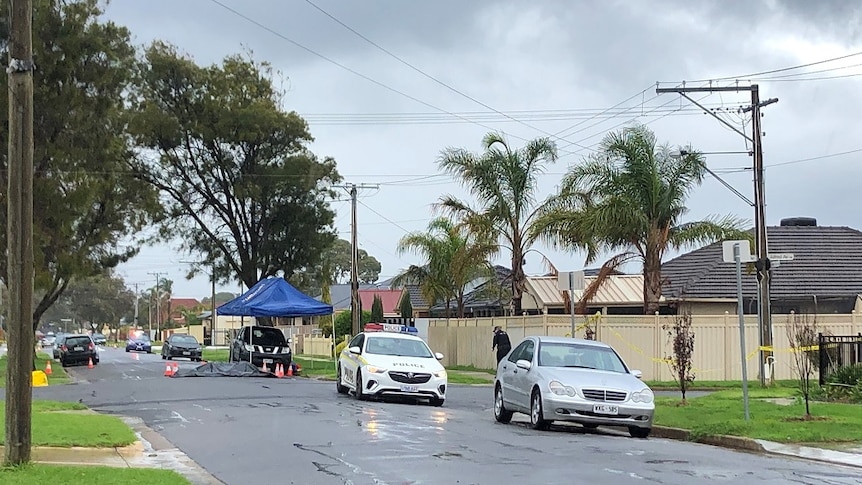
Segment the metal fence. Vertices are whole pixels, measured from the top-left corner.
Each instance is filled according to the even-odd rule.
[[[825,335],[821,333],[818,336],[819,360],[819,382],[822,387],[828,379],[829,375],[838,369],[862,363],[862,332],[856,335],[847,336]]]

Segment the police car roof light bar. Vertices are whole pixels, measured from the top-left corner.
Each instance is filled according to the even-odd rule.
[[[369,323],[364,326],[364,332],[381,332],[400,333],[414,335],[418,335],[418,329],[404,325],[392,324]]]

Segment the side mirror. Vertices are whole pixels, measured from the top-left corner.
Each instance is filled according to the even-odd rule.
[[[630,374],[639,379],[642,379],[642,372],[639,370],[632,370],[631,369]]]
[[[434,355],[437,360],[443,360],[444,356],[442,353],[436,352]]]
[[[348,349],[350,353],[355,354],[360,354],[361,352],[361,351],[360,347],[356,346],[353,346]]]
[[[521,359],[516,362],[516,366],[519,368],[523,369],[528,370],[531,368],[531,362],[526,360]]]
[[[287,338],[286,342],[287,342],[288,345],[291,345],[292,343],[292,338]]]

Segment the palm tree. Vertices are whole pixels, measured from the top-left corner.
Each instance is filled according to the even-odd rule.
[[[464,318],[464,298],[467,285],[478,278],[492,274],[492,268],[487,259],[497,251],[497,244],[478,233],[470,232],[465,226],[457,224],[447,218],[433,219],[429,224],[426,232],[416,232],[405,235],[398,244],[399,253],[411,251],[425,258],[426,264],[422,266],[412,266],[392,282],[397,285],[409,281],[413,281],[419,284],[423,295],[430,304],[443,300],[446,304],[446,315],[448,319],[452,302],[456,302],[457,318]]]
[[[658,311],[662,291],[661,262],[667,250],[706,244],[730,238],[751,238],[741,228],[744,221],[731,216],[718,217],[712,216],[697,222],[681,223],[680,219],[687,211],[685,203],[692,189],[701,183],[706,171],[702,155],[689,149],[675,156],[668,147],[657,147],[655,135],[643,125],[637,125],[606,135],[598,152],[586,158],[585,163],[572,167],[563,180],[559,192],[543,205],[534,236],[542,236],[555,245],[572,250],[581,249],[587,252],[587,264],[594,262],[600,251],[623,251],[606,264],[603,273],[608,276],[610,267],[638,258],[643,264],[644,288],[644,313],[649,314]]]
[[[537,214],[537,180],[547,164],[555,162],[557,158],[556,144],[546,138],[535,139],[519,149],[513,149],[500,134],[490,133],[483,138],[484,154],[475,154],[463,149],[448,148],[441,153],[438,163],[444,171],[459,178],[477,200],[479,205],[476,209],[450,195],[442,197],[436,208],[445,210],[461,219],[471,231],[482,234],[487,238],[497,241],[511,253],[511,277],[512,303],[514,314],[521,315],[521,299],[525,288],[526,276],[524,272],[525,256],[537,238],[532,230]]]

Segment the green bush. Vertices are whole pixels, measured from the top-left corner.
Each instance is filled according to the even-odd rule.
[[[352,333],[351,322],[351,313],[348,309],[339,313],[335,317],[335,326],[336,338],[339,338],[343,335],[350,334]],[[362,328],[365,324],[371,322],[371,311],[362,311],[361,313],[360,322]]]
[[[336,345],[335,350],[335,354],[333,357],[337,358],[341,353],[344,349],[348,343],[346,339]]]
[[[850,386],[854,386],[862,382],[862,363],[849,366],[841,367],[834,371],[828,378],[828,382],[832,384],[841,384]]]

